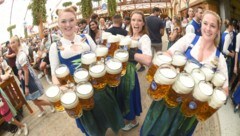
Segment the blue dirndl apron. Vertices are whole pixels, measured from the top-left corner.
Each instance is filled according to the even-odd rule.
[[[176,106],[178,107],[172,108],[168,108],[166,105],[164,100],[163,99],[159,101],[153,101],[150,107],[140,131],[140,135],[143,136],[176,136],[174,135],[183,136],[191,136],[193,133],[197,125],[198,121],[194,116],[192,117],[185,117],[181,112],[181,105]],[[200,37],[196,35],[194,39],[191,44],[186,51],[185,54],[188,60],[192,60],[197,64],[201,65],[198,61],[191,56],[190,52],[192,48],[197,42],[199,38]],[[216,56],[219,57],[220,53],[221,52],[217,50],[216,52]]]

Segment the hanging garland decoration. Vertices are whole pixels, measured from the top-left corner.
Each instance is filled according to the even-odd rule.
[[[108,2],[108,15],[111,17],[115,15],[116,14],[117,6],[116,0],[110,0],[106,1]]]
[[[88,18],[90,17],[93,12],[92,5],[92,1],[90,0],[82,0],[81,3],[81,10],[83,18],[87,19]]]
[[[45,3],[46,5],[46,0],[33,0],[32,4],[31,5],[33,20],[33,25],[39,25],[40,21],[45,22],[46,22],[47,15],[46,14],[46,10]]]

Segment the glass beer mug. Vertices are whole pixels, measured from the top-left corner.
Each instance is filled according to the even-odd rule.
[[[226,80],[226,79],[225,75],[219,71],[215,72],[215,73],[211,81],[215,88],[216,87],[222,87],[224,84]]]
[[[70,91],[72,92],[67,92],[63,94],[60,100],[61,100],[61,104],[62,104],[65,110],[68,114],[70,117],[74,118],[78,118],[82,116],[82,107],[76,94],[77,93]]]
[[[214,73],[213,67],[209,66],[211,65],[205,64],[201,67],[201,69],[205,75],[206,79],[206,81],[211,81],[212,77],[213,79]]]
[[[190,94],[194,87],[194,81],[190,74],[184,72],[179,74],[177,79],[173,84],[171,88],[165,97],[165,101],[168,107],[173,108],[177,106]]]
[[[45,95],[46,93],[47,98],[52,104],[56,110],[60,112],[60,111],[64,111],[64,108],[61,104],[60,99],[63,93],[62,92],[58,86],[52,86],[47,89]]]
[[[193,69],[191,73],[191,75],[193,78],[196,85],[201,81],[205,81],[206,77],[205,79],[205,74],[200,70],[202,69],[197,68],[195,69]]]
[[[195,87],[191,96],[190,94],[183,102],[181,108],[182,113],[187,117],[191,117],[195,115],[206,102],[207,104],[208,99],[209,99],[213,92],[212,84],[211,84],[208,82],[204,81],[200,81]]]
[[[99,61],[97,62],[92,63],[89,67],[89,73],[91,77],[90,81],[91,81],[92,84],[94,89],[99,90],[103,89],[107,85],[106,80],[106,68],[103,62]]]
[[[126,74],[127,64],[128,63],[129,55],[128,51],[127,51],[123,49],[120,49],[116,50],[114,54],[114,58],[120,60],[122,63],[122,69],[121,76],[124,76]]]
[[[106,46],[107,44],[107,42],[108,36],[113,35],[109,32],[107,32],[103,31],[102,34],[102,39],[101,37],[102,41],[102,45]]]
[[[120,49],[128,50],[128,49],[130,46],[131,42],[131,38],[129,37],[125,37],[121,39],[119,45]]]
[[[172,57],[172,65],[180,72],[182,72],[187,61],[187,60],[186,56],[182,53],[178,51],[175,51],[173,56]]]
[[[94,92],[93,88],[90,82],[82,82],[78,84],[76,88],[76,92],[79,99],[80,103],[82,106],[83,110],[90,110],[94,108],[94,97],[93,99]]]
[[[101,45],[97,45],[95,52],[95,53],[97,57],[97,61],[104,61],[108,53],[108,48],[105,46]]]
[[[159,67],[154,76],[154,79],[151,84],[149,88],[148,89],[148,94],[153,100],[158,101],[162,99],[168,92],[171,87],[171,86],[175,80],[177,76],[177,72],[175,68],[174,67],[170,65],[164,64]]]
[[[150,67],[147,73],[146,78],[149,82],[152,82],[154,75],[160,65],[165,64],[171,64],[172,62],[172,57],[168,55],[163,53],[164,52],[157,52],[154,56],[152,63],[153,63]]]
[[[74,75],[74,79],[75,83],[76,83],[79,84],[77,83],[88,81],[90,77],[89,74],[89,73],[86,69],[82,68],[78,68],[80,69],[75,70]]]
[[[196,62],[192,60],[188,60],[184,68],[184,72],[185,71],[190,74],[191,73],[193,69],[200,68],[200,65]]]
[[[92,51],[85,51],[87,52],[83,52],[81,56],[81,60],[82,66],[81,67],[86,69],[89,70],[89,65],[94,62],[96,62],[97,58],[96,59],[96,54]]]
[[[214,91],[213,95],[210,98],[208,102],[209,103],[204,104],[200,109],[199,112],[196,113],[196,116],[199,121],[204,121],[208,119],[210,117],[223,105],[224,105],[225,102],[227,97],[222,88],[215,88]]]
[[[118,59],[110,58],[112,59],[108,59],[105,64],[106,64],[106,68],[107,74],[106,73],[107,84],[111,87],[116,87],[120,84],[121,78],[122,65],[121,61],[118,60]]]
[[[119,37],[118,37],[114,35],[110,35],[109,37],[108,35],[108,45],[107,43],[108,51],[108,56],[113,57],[115,51],[119,48],[119,44],[120,40]]]
[[[70,82],[74,82],[74,80],[72,76],[71,77],[70,72],[67,66],[68,65],[62,64],[60,64],[55,70],[55,74],[58,79],[59,83],[62,85],[66,85],[72,83]]]

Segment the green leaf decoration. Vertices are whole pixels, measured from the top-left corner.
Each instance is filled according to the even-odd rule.
[[[42,22],[46,22],[47,15],[46,14],[46,9],[45,4],[46,6],[46,0],[32,0],[31,8],[32,10],[33,21],[33,25],[38,25]]]

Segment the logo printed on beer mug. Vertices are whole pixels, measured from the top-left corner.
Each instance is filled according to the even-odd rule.
[[[197,104],[195,102],[191,101],[189,104],[189,108],[192,110],[196,109],[197,108]]]
[[[110,48],[111,47],[111,43],[107,43],[106,46],[106,47]]]
[[[183,102],[182,101],[182,97],[179,97],[175,100],[179,103]]]
[[[157,89],[157,85],[155,81],[152,81],[151,86],[152,90],[156,90]]]

